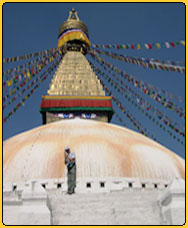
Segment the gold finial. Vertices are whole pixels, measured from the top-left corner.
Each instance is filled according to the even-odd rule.
[[[79,18],[77,14],[77,13],[73,7],[71,12],[70,10],[69,12],[69,16],[67,20],[67,21],[72,20],[78,20],[79,22]]]

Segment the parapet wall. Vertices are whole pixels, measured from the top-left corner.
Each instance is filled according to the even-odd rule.
[[[177,178],[171,181],[149,180],[140,180],[136,178],[102,178],[100,179],[86,178],[77,180],[76,194],[72,197],[65,194],[67,190],[67,179],[55,179],[31,180],[24,183],[10,183],[3,186],[3,222],[7,225],[61,225],[67,223],[67,225],[79,225],[81,221],[87,222],[91,221],[89,217],[84,220],[79,220],[80,216],[84,213],[91,207],[93,211],[98,210],[95,204],[105,208],[110,212],[107,217],[115,216],[117,220],[111,221],[106,218],[99,217],[95,218],[105,224],[112,221],[112,225],[136,225],[183,225],[185,222],[185,181]],[[67,205],[71,206],[72,213],[72,217],[68,219],[66,215]],[[73,205],[77,202],[84,212],[79,212]],[[131,220],[128,215],[135,214],[136,218]],[[112,211],[106,205],[113,205]],[[58,216],[58,213],[61,213],[61,220]],[[77,222],[75,220],[74,213],[76,214]],[[121,218],[117,218],[121,214]],[[63,200],[63,205],[60,201]]]
[[[146,179],[140,180],[137,178],[103,178],[99,179],[91,178],[87,178],[83,179],[77,179],[77,183],[76,192],[109,192],[115,190],[134,189],[138,189],[143,190],[147,189],[153,190],[157,190],[161,191],[168,187],[170,183],[169,181],[152,180],[148,180]],[[67,190],[67,179],[60,178],[58,179],[52,179],[34,180],[34,179],[29,181],[20,183],[21,182],[8,183],[3,185],[3,193],[4,195],[11,194],[15,193],[14,194],[18,193],[19,196],[24,189],[24,188],[28,186],[33,182],[38,182],[42,187],[48,191],[49,190],[54,190],[58,189],[62,191],[63,192]]]

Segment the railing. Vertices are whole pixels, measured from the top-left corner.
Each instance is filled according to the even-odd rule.
[[[108,192],[115,191],[132,190],[136,189],[144,191],[145,190],[158,190],[160,191],[165,189],[169,185],[170,181],[158,180],[150,180],[144,179],[140,180],[137,178],[104,178],[100,179],[90,178],[86,178],[84,179],[77,179],[77,183],[76,192]],[[8,183],[3,185],[3,196],[8,197],[16,197],[16,194],[19,198],[21,194],[25,187],[29,186],[33,182],[37,182],[41,184],[41,185],[47,192],[53,190],[57,190],[61,192],[66,192],[67,190],[67,178],[64,179],[62,178],[58,179],[52,179],[34,180],[26,181],[28,182]]]

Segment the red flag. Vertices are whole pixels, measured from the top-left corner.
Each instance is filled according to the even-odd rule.
[[[175,44],[172,42],[170,42],[171,46],[174,47],[175,47]]]
[[[152,49],[152,45],[150,43],[149,45],[148,43],[149,49]]]
[[[134,45],[131,45],[131,48],[134,49],[135,49]]]

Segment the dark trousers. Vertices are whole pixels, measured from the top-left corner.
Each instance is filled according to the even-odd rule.
[[[68,193],[74,193],[74,191],[76,187],[76,166],[75,164],[72,168],[68,169],[68,175],[67,173],[68,181],[67,179],[68,189]]]

